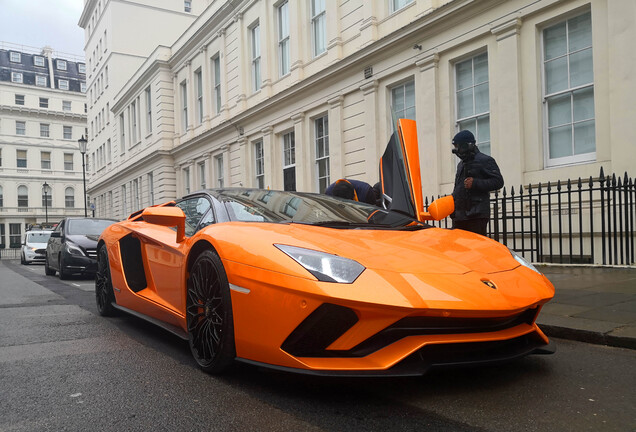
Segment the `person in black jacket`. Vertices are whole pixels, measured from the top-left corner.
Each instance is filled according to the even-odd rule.
[[[367,183],[362,181],[350,179],[340,179],[328,186],[325,192],[326,195],[335,196],[352,200],[363,202],[370,204],[376,205],[377,199],[375,191],[373,187]]]
[[[476,146],[473,134],[466,129],[456,134],[452,142],[454,147],[452,151],[462,160],[458,163],[453,193],[455,205],[455,211],[451,216],[453,223],[453,227],[485,235],[490,215],[490,192],[503,187],[504,181],[496,161],[491,157],[480,152]]]

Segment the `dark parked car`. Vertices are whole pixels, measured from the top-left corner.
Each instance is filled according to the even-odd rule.
[[[65,279],[74,274],[94,275],[97,269],[96,250],[98,240],[103,230],[116,221],[111,219],[77,218],[70,217],[61,220],[49,238],[46,249],[45,270],[46,275],[53,276],[58,270],[60,279]]]

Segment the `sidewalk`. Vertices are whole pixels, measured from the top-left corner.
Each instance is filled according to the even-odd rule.
[[[552,282],[556,290],[554,299],[544,306],[537,320],[538,324],[548,336],[614,346],[636,349],[636,268],[618,268],[575,266],[537,266]]]

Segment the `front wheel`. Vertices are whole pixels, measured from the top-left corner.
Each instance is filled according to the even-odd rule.
[[[104,244],[99,250],[97,256],[97,269],[95,281],[96,304],[99,314],[103,316],[111,316],[115,315],[115,309],[112,305],[115,301],[114,293],[112,283],[107,249]]]
[[[60,280],[67,280],[69,277],[70,276],[68,272],[64,270],[62,256],[60,255],[58,262],[58,268],[59,276]]]
[[[226,274],[219,256],[213,251],[207,250],[197,257],[192,267],[187,285],[187,325],[190,349],[199,366],[207,373],[220,373],[226,369],[232,364],[235,357],[235,346],[232,307],[229,286]]]
[[[50,268],[49,265],[48,261],[48,257],[45,257],[45,264],[44,268],[45,270],[45,274],[48,276],[54,276],[56,272],[55,270]]]

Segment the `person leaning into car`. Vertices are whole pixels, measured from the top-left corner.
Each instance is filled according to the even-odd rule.
[[[362,181],[350,179],[340,179],[327,187],[325,194],[331,196],[335,196],[356,201],[364,202],[373,205],[377,205],[377,201],[376,190],[369,184]]]
[[[451,151],[461,159],[457,166],[453,195],[455,210],[451,215],[454,228],[474,232],[485,236],[490,214],[490,192],[503,187],[504,181],[496,161],[491,157],[479,151],[473,134],[467,130],[463,130],[455,135],[452,142],[454,149]]]

